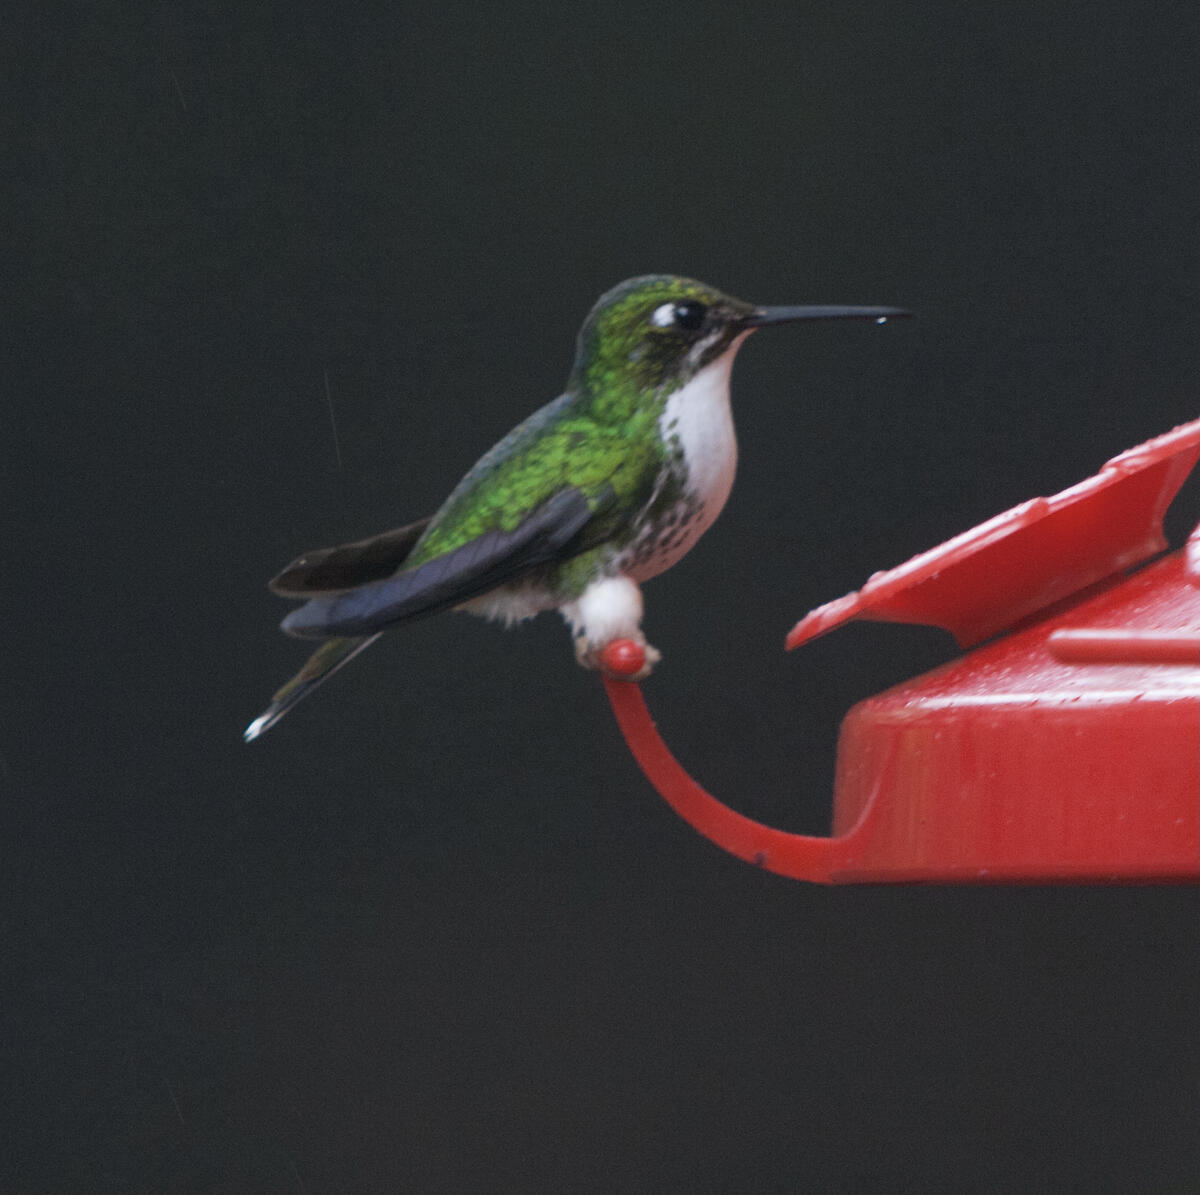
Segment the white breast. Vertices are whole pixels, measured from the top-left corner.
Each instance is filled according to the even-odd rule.
[[[659,421],[660,433],[668,447],[677,441],[683,453],[687,476],[685,487],[689,508],[687,520],[673,530],[665,541],[659,541],[651,557],[640,560],[630,572],[640,581],[666,570],[686,553],[717,518],[731,491],[737,464],[737,445],[731,410],[729,383],[733,360],[744,336],[737,339],[722,356],[708,365],[669,397]]]

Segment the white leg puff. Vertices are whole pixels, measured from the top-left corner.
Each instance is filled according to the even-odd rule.
[[[644,669],[635,676],[623,679],[644,679],[661,657],[659,652],[647,643],[640,627],[643,610],[643,603],[640,588],[630,577],[620,575],[598,579],[591,584],[578,599],[562,606],[562,613],[572,629],[577,660],[582,666],[593,669],[602,668],[598,654],[611,640],[628,638],[645,649],[646,661]]]

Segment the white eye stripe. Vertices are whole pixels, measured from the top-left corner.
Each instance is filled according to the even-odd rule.
[[[688,352],[688,361],[697,367],[708,350],[722,337],[722,330],[718,328],[709,333],[704,339],[695,343]]]
[[[672,301],[661,305],[653,311],[650,317],[650,323],[657,327],[669,327],[674,325],[676,321],[676,305]]]

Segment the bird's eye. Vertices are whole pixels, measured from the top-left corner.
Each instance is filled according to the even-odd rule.
[[[658,327],[677,327],[689,331],[696,331],[702,326],[707,312],[706,304],[696,301],[664,303],[654,310],[650,318],[651,323]]]

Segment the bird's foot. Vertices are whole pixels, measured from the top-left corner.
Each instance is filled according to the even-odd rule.
[[[661,653],[646,641],[640,633],[636,637],[628,636],[597,644],[581,636],[575,642],[576,658],[580,665],[586,668],[599,671],[614,679],[626,681],[640,681],[647,678],[661,658]]]

